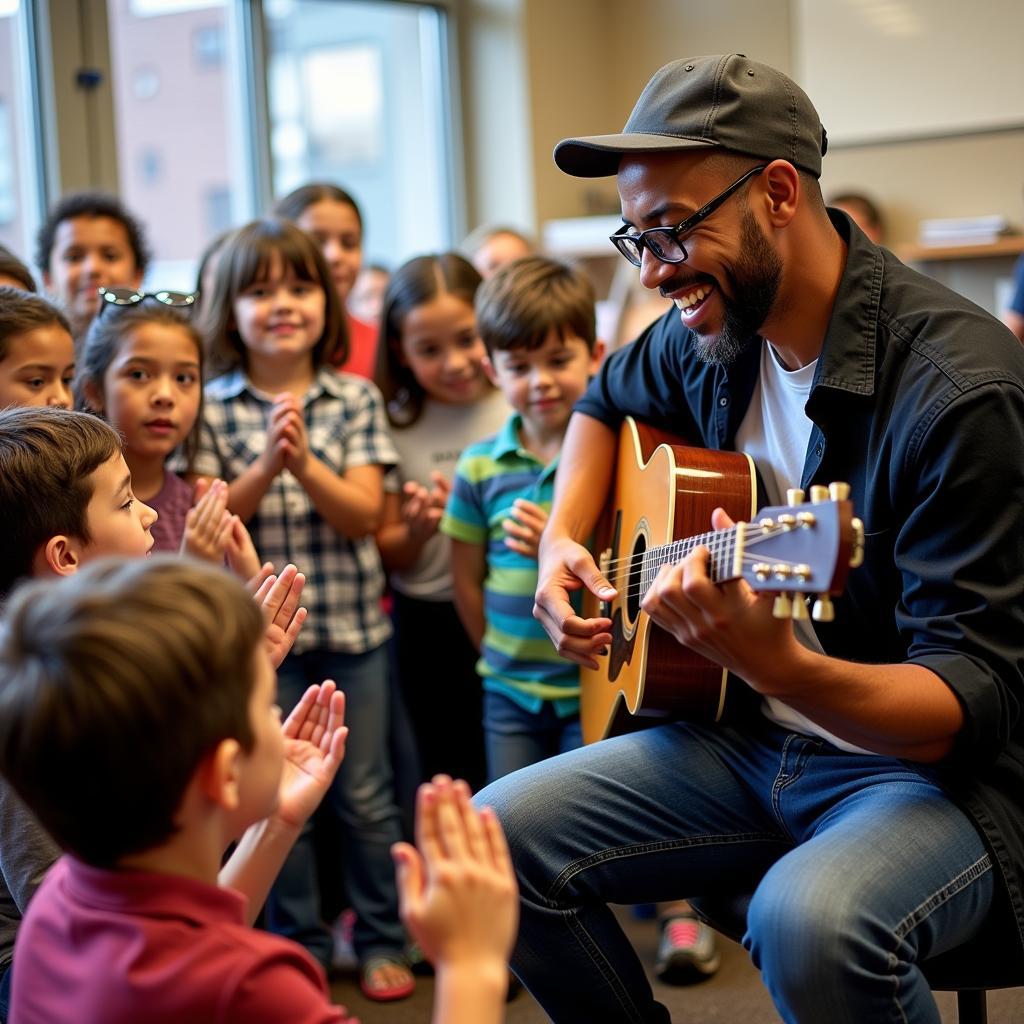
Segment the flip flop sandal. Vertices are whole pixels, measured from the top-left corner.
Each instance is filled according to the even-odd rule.
[[[372,957],[362,964],[360,970],[360,989],[366,998],[379,1002],[397,1001],[411,996],[415,988],[415,980],[406,963],[396,957],[382,955]],[[399,967],[407,974],[407,980],[387,985],[372,985],[373,977],[383,967]]]

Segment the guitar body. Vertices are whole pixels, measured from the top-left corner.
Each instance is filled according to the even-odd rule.
[[[581,669],[581,720],[585,743],[672,719],[718,721],[725,705],[727,672],[679,643],[651,621],[639,606],[644,594],[636,569],[644,550],[709,531],[713,508],[722,507],[737,522],[752,518],[756,511],[756,484],[752,460],[746,455],[685,446],[679,439],[628,418],[621,429],[611,502],[596,533],[595,558],[604,553],[607,577],[619,593],[614,602],[602,603],[585,591],[583,617],[611,617],[613,639],[608,655],[599,658],[599,670]]]

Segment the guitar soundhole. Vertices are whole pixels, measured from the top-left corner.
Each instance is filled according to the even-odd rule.
[[[628,568],[625,606],[626,610],[627,621],[631,624],[636,622],[640,612],[640,605],[645,592],[641,577],[643,556],[646,550],[646,536],[641,533],[635,537],[633,549],[631,553]]]

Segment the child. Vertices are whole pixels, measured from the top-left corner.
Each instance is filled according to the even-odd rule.
[[[75,370],[75,354],[68,321],[55,307],[41,297],[8,287],[0,287],[0,409],[10,406],[54,406],[69,408],[71,403],[71,385]]]
[[[273,866],[271,853],[285,849],[326,790],[343,754],[342,700],[330,684],[313,688],[282,730],[272,668],[261,645],[261,618],[243,589],[222,571],[162,556],[147,563],[103,562],[58,585],[35,584],[12,602],[0,654],[5,683],[0,699],[0,768],[66,852],[38,892],[19,936],[13,989],[15,1018],[28,1024],[207,1020],[265,1022],[347,1020],[343,1009],[329,1005],[325,977],[300,946],[249,928]],[[465,787],[443,778],[420,794],[419,851],[402,843],[394,852],[402,880],[403,908],[410,927],[438,959],[438,1024],[494,1024],[501,1016],[504,964],[515,930],[515,883],[504,840],[491,812],[474,813]],[[245,831],[238,853],[220,870],[223,848]],[[264,857],[239,857],[257,843]]]
[[[0,520],[10,525],[0,536],[0,603],[18,581],[28,577],[69,576],[87,563],[112,554],[141,559],[151,548],[154,511],[134,499],[118,433],[98,417],[57,408],[25,408],[0,411]],[[0,1009],[0,1020],[6,1019],[10,964],[19,923],[35,890],[60,852],[5,784],[0,782]],[[306,611],[298,606],[304,578],[288,565],[279,576],[265,578],[254,597],[264,612],[267,649],[275,666],[285,657],[304,621]]]
[[[460,459],[441,531],[452,539],[452,564],[456,605],[465,629],[481,656],[478,668],[484,680],[484,727],[489,781],[580,744],[578,668],[560,658],[531,612],[537,583],[537,545],[550,507],[561,442],[574,406],[600,362],[604,347],[595,334],[594,292],[586,277],[564,265],[542,257],[527,257],[498,270],[481,288],[477,297],[477,319],[488,354],[487,371],[515,412],[498,433],[468,447]]]
[[[157,295],[115,291],[103,295],[121,295],[121,302],[104,301],[82,344],[75,386],[77,406],[104,416],[124,437],[123,454],[130,470],[135,494],[160,514],[153,528],[156,551],[178,551],[219,563],[227,557],[230,567],[244,580],[259,572],[259,561],[243,524],[226,510],[227,488],[220,480],[205,488],[193,508],[193,487],[164,465],[171,453],[182,447],[187,467],[196,450],[202,399],[202,344],[199,334],[179,309],[187,309],[194,297],[162,292]]]
[[[462,247],[482,277],[486,279],[501,267],[516,260],[535,253],[536,245],[521,232],[514,228],[504,225],[486,224],[478,227],[464,240]]]
[[[386,400],[401,463],[401,477],[393,473],[386,483],[384,524],[376,537],[394,593],[395,669],[413,726],[425,778],[441,772],[465,777],[475,788],[483,783],[484,773],[480,682],[475,670],[476,652],[468,642],[455,610],[447,542],[436,534],[455,464],[464,445],[497,427],[507,415],[507,404],[488,382],[482,366],[485,350],[477,332],[473,303],[480,277],[468,262],[454,253],[414,258],[395,271],[385,296],[377,379]],[[443,686],[439,689],[435,658],[444,657]]]
[[[50,211],[38,234],[36,261],[42,272],[44,285],[64,306],[72,326],[72,333],[76,341],[83,337],[99,308],[99,287],[140,287],[150,256],[142,226],[114,197],[100,193],[84,192],[67,195]]]
[[[360,270],[362,260],[363,224],[362,215],[354,198],[341,188],[329,183],[310,183],[291,192],[276,204],[275,213],[294,222],[313,237],[321,248],[328,265],[340,303],[345,309]],[[346,310],[349,344],[347,356],[333,361],[338,369],[372,379],[376,360],[377,330],[375,323],[361,320]]]
[[[379,325],[383,308],[383,300],[391,275],[389,268],[380,263],[372,263],[362,265],[348,298],[347,306],[354,317],[368,324]]]
[[[392,630],[379,605],[385,580],[373,537],[381,519],[383,470],[396,462],[378,391],[368,381],[327,368],[339,338],[344,339],[343,313],[324,258],[311,237],[286,220],[263,220],[242,227],[227,241],[218,261],[215,292],[202,308],[212,362],[229,371],[206,386],[203,438],[193,466],[197,473],[224,478],[229,485],[229,507],[248,522],[256,547],[266,559],[291,559],[307,570],[308,625],[280,674],[282,706],[292,705],[312,678],[330,674],[346,691],[353,738],[346,763],[333,786],[324,811],[339,817],[345,826],[345,884],[357,919],[354,937],[365,992],[372,999],[403,998],[412,992],[413,980],[403,958],[404,943],[388,849],[400,836],[387,743],[389,717],[386,642]],[[300,940],[326,967],[331,954],[331,936],[321,920],[310,830],[301,836],[269,900],[267,918],[270,929]]]
[[[488,351],[487,369],[516,412],[498,434],[468,448],[461,459],[441,530],[452,538],[452,562],[457,607],[467,631],[481,654],[479,668],[484,680],[484,724],[490,781],[580,744],[578,668],[560,657],[532,613],[537,580],[537,546],[551,503],[559,452],[572,409],[601,361],[604,346],[596,337],[593,287],[583,275],[554,260],[533,255],[496,271],[477,293],[477,320]],[[683,983],[715,973],[720,962],[711,930],[698,921],[684,901],[657,905],[661,935],[655,969],[661,981]]]
[[[15,288],[21,291],[32,293],[37,291],[36,284],[29,268],[7,247],[0,245],[0,286]]]

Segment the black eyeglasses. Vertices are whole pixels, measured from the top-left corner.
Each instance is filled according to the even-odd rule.
[[[658,260],[676,265],[684,262],[689,258],[681,239],[688,234],[714,212],[749,180],[763,171],[769,165],[763,164],[752,168],[701,208],[674,227],[654,227],[635,234],[628,234],[629,226],[625,225],[609,238],[627,260],[636,267],[641,267],[643,247],[647,247]]]
[[[189,293],[167,290],[147,292],[131,288],[111,288],[99,287],[98,292],[101,303],[97,315],[101,315],[107,307],[118,307],[133,306],[148,300],[160,303],[166,306],[187,310],[194,306],[198,298],[198,292]]]

